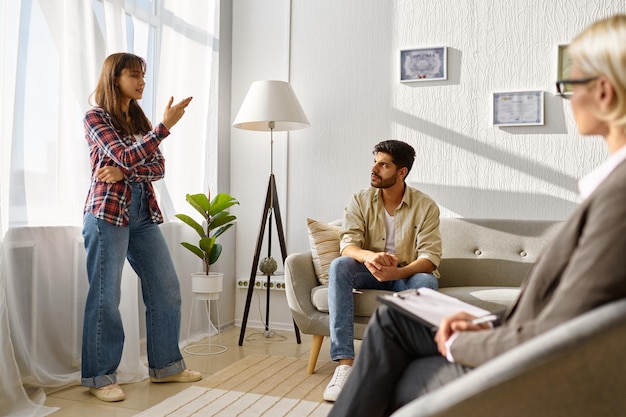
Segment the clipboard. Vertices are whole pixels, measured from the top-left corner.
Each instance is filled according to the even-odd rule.
[[[443,318],[460,312],[465,312],[480,317],[491,314],[491,312],[429,288],[419,288],[378,296],[377,299],[382,303],[422,323],[434,330],[438,329],[440,323]]]

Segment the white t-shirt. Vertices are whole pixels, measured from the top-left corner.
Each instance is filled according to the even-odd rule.
[[[386,240],[385,251],[392,254],[395,254],[395,234],[394,217],[388,214],[387,210],[384,210],[385,215],[386,231]]]

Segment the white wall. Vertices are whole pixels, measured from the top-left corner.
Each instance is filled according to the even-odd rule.
[[[233,4],[233,56],[231,121],[235,116],[250,82],[259,79],[280,79],[290,81],[311,123],[310,128],[285,134],[276,140],[275,166],[289,253],[308,249],[305,222],[306,217],[328,220],[339,218],[351,193],[368,186],[373,144],[391,138],[407,141],[414,146],[419,156],[407,181],[431,195],[439,204],[444,217],[564,219],[577,204],[577,180],[606,157],[601,139],[578,136],[568,103],[555,96],[557,45],[568,43],[581,29],[598,18],[625,11],[626,0],[534,0],[512,1],[460,0],[452,3],[414,0],[279,0],[235,0]],[[238,207],[237,250],[237,277],[249,275],[269,171],[269,135],[231,129],[231,192],[243,203]],[[545,90],[545,125],[532,127],[492,127],[492,92]],[[448,79],[444,81],[399,84],[399,48],[448,46]]]
[[[261,79],[289,80],[290,29],[290,2],[286,0],[241,1],[235,0],[233,6],[231,125],[251,83]],[[270,136],[268,132],[251,132],[232,128],[231,133],[231,194],[241,202],[234,211],[238,216],[236,243],[236,269],[237,279],[248,280],[251,274],[251,267],[262,216],[269,179],[270,167]],[[274,170],[277,180],[277,187],[280,198],[279,204],[285,223],[287,164],[287,132],[275,132],[274,137]],[[265,320],[258,311],[265,311],[263,298],[255,296],[250,311],[250,327],[257,327]],[[240,325],[243,314],[246,290],[239,288],[235,313],[235,324]],[[273,235],[274,258],[281,259],[277,237]],[[287,309],[287,317],[278,321],[289,323],[291,319]],[[272,320],[277,317],[272,306],[270,316]],[[266,257],[267,251],[264,247],[261,255]]]

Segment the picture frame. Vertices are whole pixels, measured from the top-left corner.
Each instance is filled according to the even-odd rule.
[[[539,90],[533,91],[499,92],[493,94],[493,125],[501,127],[508,126],[525,126],[544,125],[544,92]]]
[[[416,82],[442,80],[447,80],[447,47],[443,46],[438,47],[401,49],[399,58],[400,62],[400,82]]]
[[[568,50],[568,44],[561,44],[556,48],[558,49],[557,64],[557,80],[569,79],[571,71],[572,65],[572,61],[569,55]],[[572,95],[572,85],[566,84],[564,87],[564,95]]]

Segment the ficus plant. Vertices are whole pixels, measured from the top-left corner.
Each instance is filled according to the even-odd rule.
[[[184,214],[176,214],[176,217],[195,230],[200,238],[197,245],[186,242],[181,242],[181,245],[193,253],[201,259],[203,263],[203,272],[208,275],[211,265],[217,262],[222,252],[222,246],[216,239],[235,224],[236,216],[228,211],[229,208],[239,203],[235,198],[228,194],[219,193],[210,201],[210,192],[209,195],[201,194],[186,194],[186,200],[202,217],[202,224],[198,222],[188,215]]]

